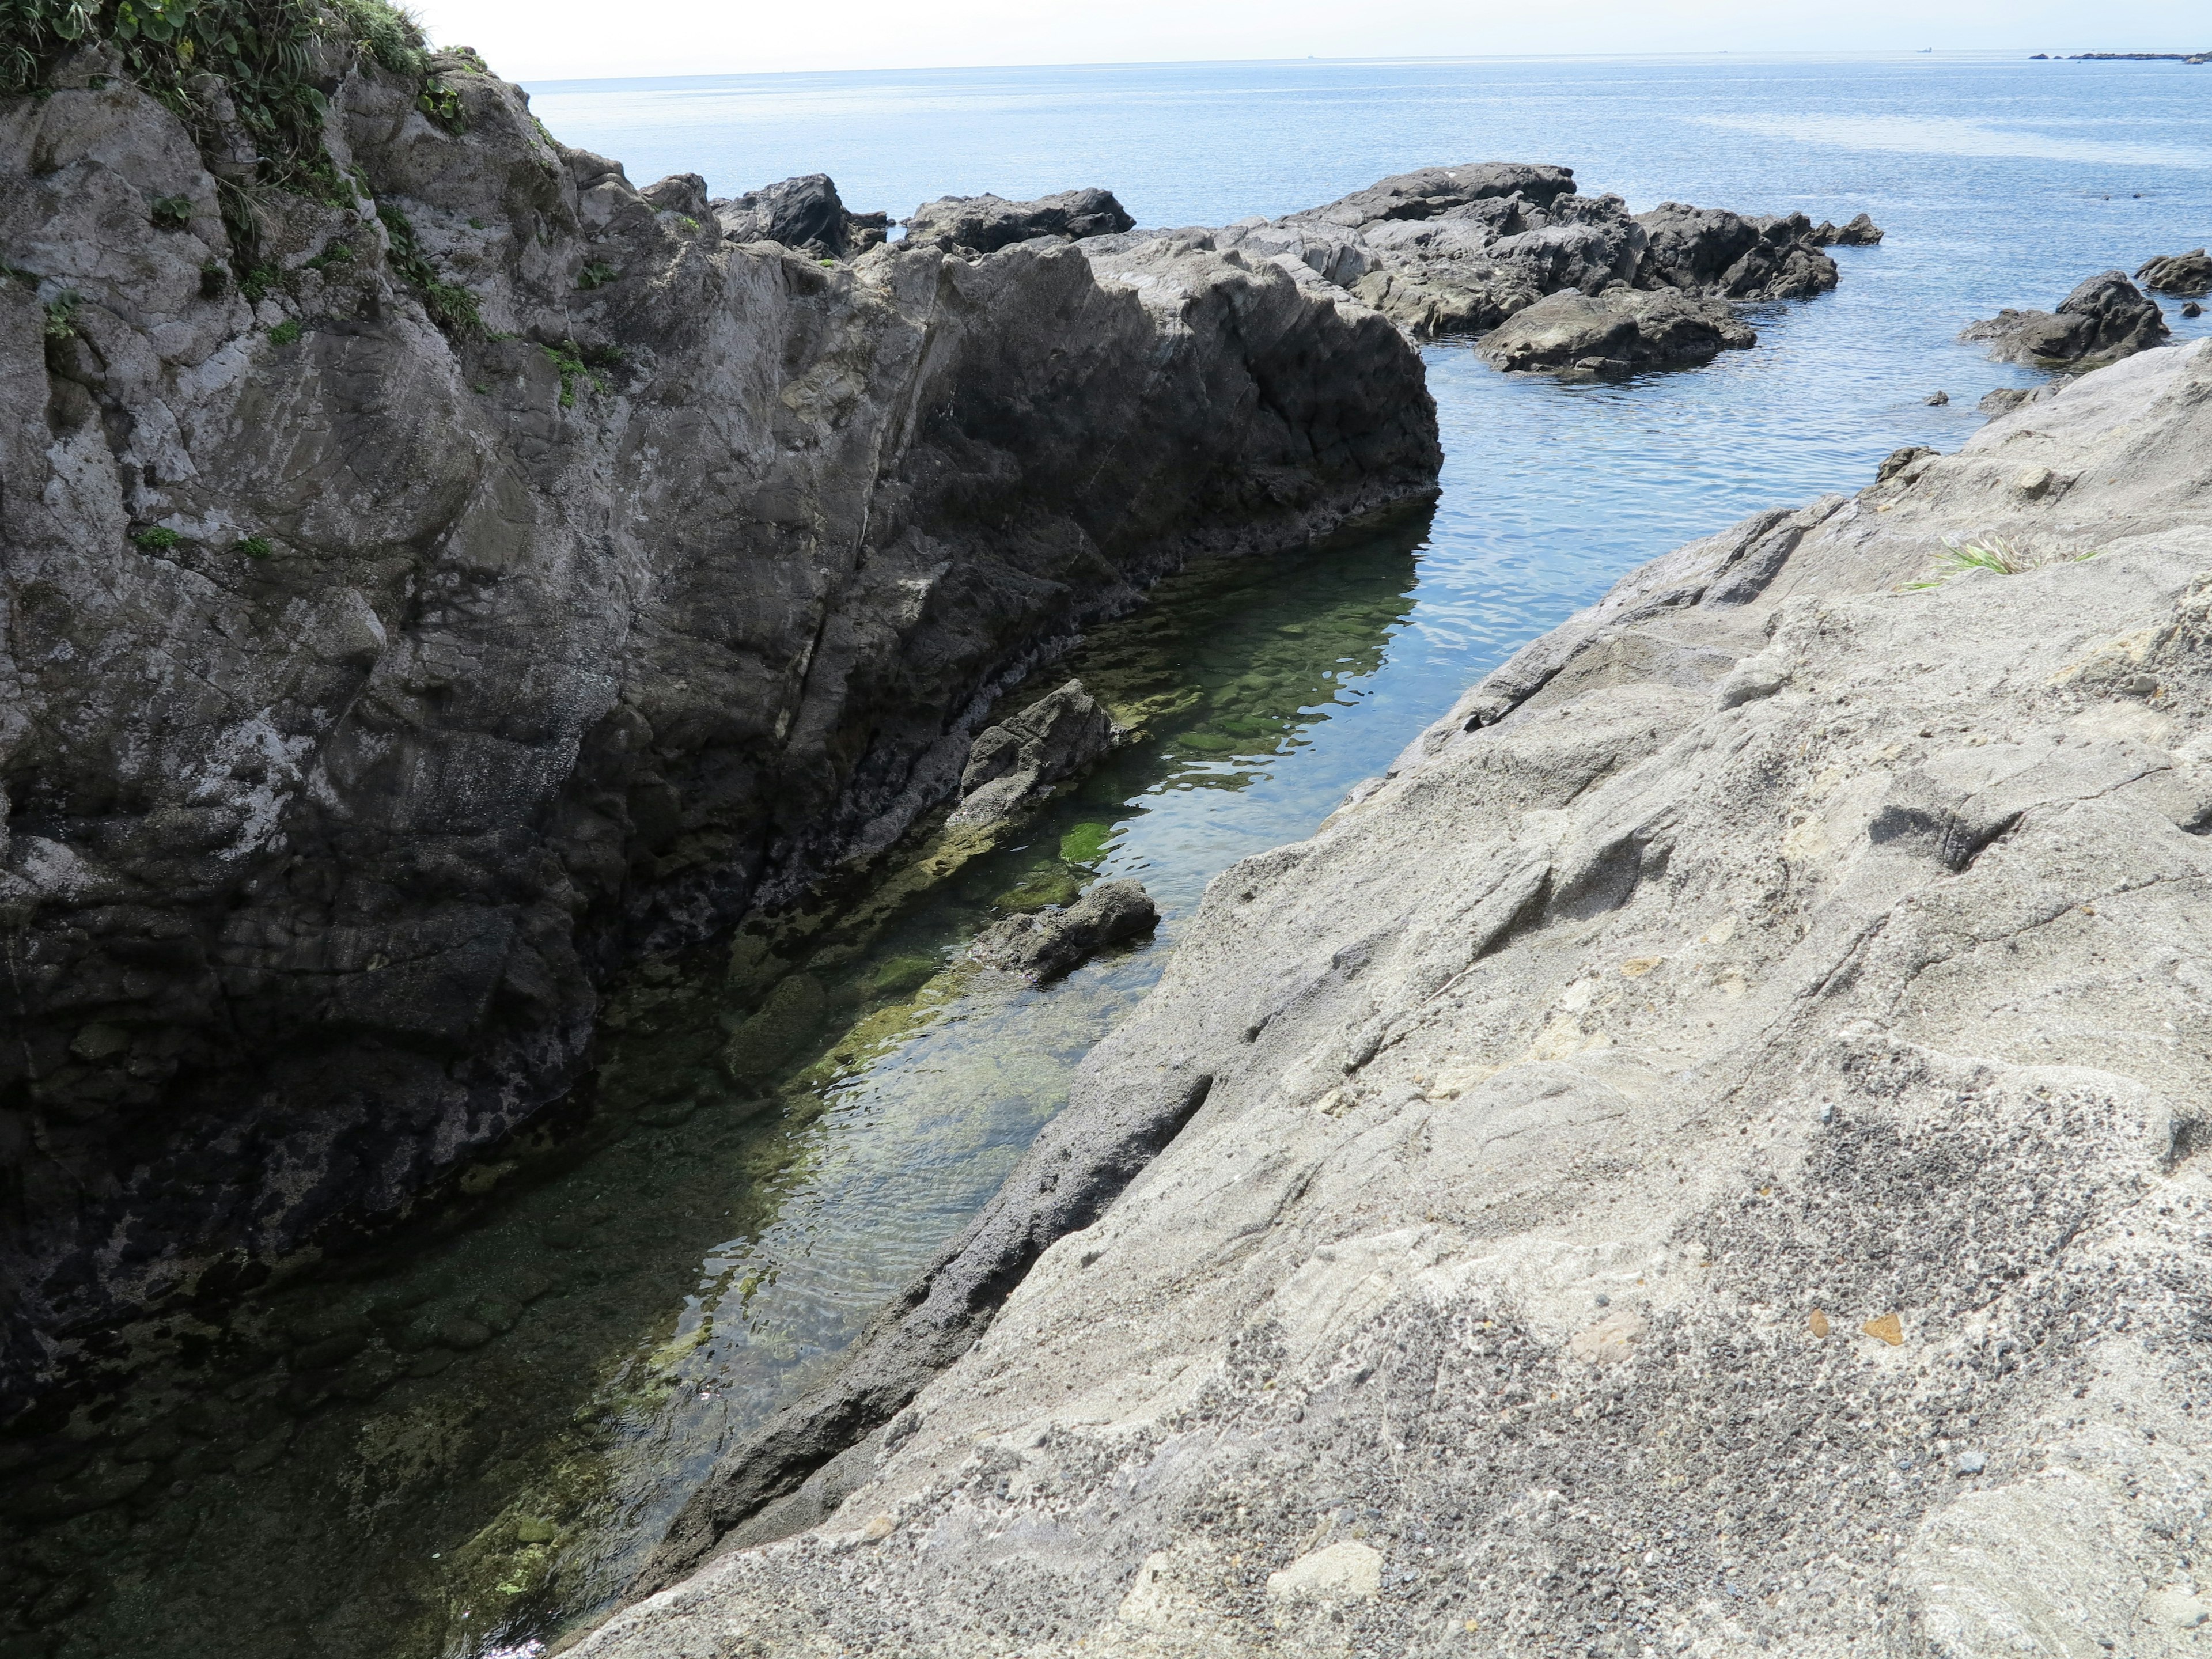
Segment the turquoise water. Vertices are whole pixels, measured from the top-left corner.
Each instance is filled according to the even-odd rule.
[[[1880,249],[1840,250],[1838,293],[1757,314],[1763,343],[1693,373],[1591,385],[1500,376],[1451,343],[1425,352],[1446,442],[1444,490],[1432,514],[1293,559],[1188,572],[1015,697],[1079,674],[1144,734],[995,852],[920,865],[817,931],[657,966],[623,985],[610,1006],[587,1126],[548,1162],[487,1173],[484,1207],[326,1279],[220,1313],[67,1446],[1,1449],[0,1473],[37,1502],[0,1504],[0,1647],[38,1659],[234,1654],[381,1659],[526,1652],[605,1600],[717,1453],[824,1371],[876,1309],[991,1193],[1065,1095],[1079,1056],[1150,988],[1210,876],[1237,857],[1303,836],[1478,676],[1643,560],[1752,510],[1856,487],[1898,446],[1963,442],[1982,391],[2033,380],[1954,343],[1960,325],[2005,305],[2051,305],[2082,276],[2212,238],[2211,69],[1915,58],[1891,61],[1299,64],[799,76],[534,88],[535,110],[562,138],[624,158],[635,179],[697,169],[719,195],[804,171],[831,172],[853,205],[902,210],[939,193],[1109,185],[1146,223],[1218,222],[1311,204],[1419,163],[1504,156],[1567,162],[1591,189],[1841,219],[1864,209],[1891,233]],[[1163,907],[1160,936],[1040,989],[965,966],[964,943],[991,920],[1110,874],[1141,876]]]

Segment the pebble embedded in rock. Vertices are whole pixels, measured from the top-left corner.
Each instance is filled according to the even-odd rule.
[[[1893,1346],[1900,1346],[1904,1339],[1900,1317],[1892,1311],[1866,1322],[1862,1328],[1865,1334]]]
[[[1814,1338],[1824,1340],[1829,1335],[1832,1328],[1830,1321],[1825,1312],[1816,1309],[1808,1316],[1808,1327]]]
[[[1954,1461],[1954,1468],[1960,1476],[1972,1476],[1983,1473],[1987,1466],[1984,1453],[1971,1450],[1960,1453]]]

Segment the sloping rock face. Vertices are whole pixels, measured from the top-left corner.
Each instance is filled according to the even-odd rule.
[[[975,961],[1043,981],[1062,975],[1109,945],[1151,933],[1158,921],[1157,908],[1140,883],[1131,878],[1097,883],[1072,906],[1009,917],[980,934],[969,952]]]
[[[1134,233],[1272,261],[1319,293],[1349,295],[1383,313],[1417,338],[1486,331],[1549,295],[1571,289],[1591,298],[1624,289],[1681,292],[1711,300],[1765,301],[1808,297],[1836,286],[1838,272],[1802,214],[1758,219],[1670,203],[1634,216],[1618,196],[1580,197],[1571,167],[1503,162],[1423,169],[1389,179],[1331,204],[1270,221],[1254,218],[1219,230]]]
[[[2005,310],[1994,319],[1974,322],[1960,333],[1960,340],[1987,343],[1993,358],[2045,368],[2091,369],[2166,342],[2171,333],[2158,305],[2136,289],[2123,271],[2113,270],[2084,280],[2051,313]]]
[[[797,893],[836,860],[871,855],[955,789],[981,710],[1041,650],[1194,554],[1269,550],[1431,489],[1439,453],[1418,358],[1382,318],[1310,299],[1282,274],[1190,251],[1117,264],[1045,248],[975,258],[879,247],[840,266],[724,233],[694,174],[637,191],[614,161],[548,142],[516,88],[452,55],[437,66],[451,118],[433,120],[397,76],[346,61],[327,76],[329,149],[359,194],[335,205],[268,191],[258,250],[232,246],[203,157],[171,114],[88,57],[47,97],[0,103],[0,410],[4,656],[0,656],[0,902],[10,955],[0,1068],[0,1255],[7,1281],[0,1392],[15,1400],[126,1310],[241,1285],[335,1230],[393,1215],[443,1173],[530,1119],[578,1074],[603,970],[624,951],[669,949]]]
[[[2158,257],[2148,261],[2136,272],[2136,279],[2150,290],[2184,295],[2200,295],[2212,291],[2212,257],[2203,246],[2186,253]]]
[[[1693,366],[1709,362],[1723,349],[1746,349],[1756,344],[1757,334],[1723,303],[1668,291],[1651,292],[1615,288],[1593,298],[1570,289],[1547,295],[1483,337],[1479,353],[1499,368],[1510,370],[1583,369],[1614,374],[1638,369]]]
[[[902,222],[908,239],[918,244],[991,252],[1024,240],[1054,236],[1079,240],[1129,230],[1135,222],[1110,192],[1095,187],[1065,191],[1031,201],[1011,202],[990,194],[972,198],[944,198],[923,205]]]
[[[2145,353],[1983,429],[1956,456],[1923,456],[1858,497],[1762,514],[1658,561],[1482,683],[1311,841],[1245,860],[1216,879],[1157,992],[1087,1062],[1072,1103],[978,1227],[1006,1233],[1092,1174],[1078,1137],[1149,1123],[1169,1144],[1101,1218],[1046,1249],[977,1342],[842,1471],[841,1503],[811,1531],[725,1558],[610,1624],[578,1650],[599,1659],[717,1651],[1062,1655],[1784,1653],[1806,1656],[2194,1651],[2207,1507],[2202,1288],[2212,1267],[2212,1182],[2200,1127],[2212,1066],[2212,345]],[[2002,538],[2045,562],[1908,590],[1941,564],[1947,538]]]

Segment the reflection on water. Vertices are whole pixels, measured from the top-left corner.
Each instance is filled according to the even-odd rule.
[[[10,1576],[27,1594],[21,1651],[418,1658],[523,1650],[617,1590],[720,1450],[820,1376],[874,1313],[988,1198],[1065,1097],[1073,1065],[1157,976],[1167,945],[1219,860],[1270,843],[1266,832],[1221,832],[1206,807],[1280,778],[1376,672],[1407,612],[1423,519],[1289,559],[1211,565],[1164,583],[1147,608],[1107,626],[1009,701],[1009,708],[1079,676],[1134,738],[996,849],[970,858],[938,844],[860,902],[774,939],[746,936],[726,954],[644,968],[611,1002],[592,1121],[563,1159],[466,1230],[328,1281],[264,1297],[198,1334],[213,1368],[148,1373],[90,1455],[27,1471]],[[963,960],[972,935],[1008,911],[1061,902],[1106,872],[1143,875],[1166,911],[1161,934],[1042,988]],[[123,1480],[134,1490],[78,1516],[55,1514]]]

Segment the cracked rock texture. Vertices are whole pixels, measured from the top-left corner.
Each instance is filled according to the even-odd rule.
[[[1496,162],[1426,168],[1393,177],[1334,203],[1272,220],[1253,218],[1218,230],[1140,231],[1085,246],[1098,248],[1155,237],[1275,263],[1306,287],[1376,307],[1417,338],[1486,331],[1547,295],[1571,289],[1593,298],[1625,290],[1674,291],[1712,301],[1802,299],[1835,287],[1838,268],[1819,245],[1815,228],[1801,214],[1761,218],[1670,203],[1632,216],[1619,196],[1581,197],[1571,167],[1539,164]]]
[[[330,67],[327,147],[362,194],[334,205],[269,191],[259,249],[230,246],[209,162],[169,113],[86,55],[51,96],[0,103],[0,917],[9,951],[0,1074],[0,1395],[88,1359],[119,1315],[250,1285],[276,1263],[384,1218],[538,1113],[579,1075],[604,971],[623,953],[680,946],[883,848],[957,788],[973,727],[999,688],[1156,575],[1200,553],[1265,553],[1431,490],[1439,453],[1418,357],[1382,317],[1310,296],[1283,273],[1192,248],[1096,257],[1044,245],[970,258],[930,247],[878,248],[820,178],[711,205],[696,174],[635,189],[615,161],[549,142],[517,89],[459,54],[433,58],[464,131],[426,116],[409,85],[364,64]]]
[[[1046,1248],[977,1341],[840,1469],[807,1531],[724,1555],[586,1640],[592,1659],[702,1655],[1617,1655],[2176,1656],[2195,1650],[2212,1593],[2212,1377],[2203,1326],[2212,1258],[2212,1177],[2202,1156],[2212,1065],[2212,345],[2147,351],[1985,427],[1955,456],[1917,455],[1860,495],[1759,515],[1660,559],[1483,682],[1308,842],[1247,860],[1216,878],[1157,992],[1087,1061],[1071,1102],[1006,1188],[1036,1213],[1085,1170],[1079,1138],[1181,1099],[1197,1110],[1104,1213]],[[1977,571],[1917,592],[1951,538],[1993,536],[2039,557],[2024,574]]]

